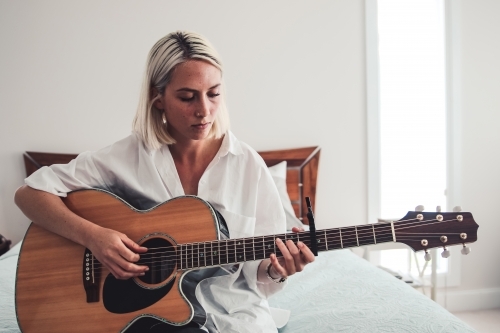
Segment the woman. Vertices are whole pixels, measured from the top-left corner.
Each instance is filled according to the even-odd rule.
[[[150,52],[132,135],[102,150],[83,153],[68,164],[42,168],[27,179],[26,184],[16,192],[15,202],[29,219],[45,228],[88,248],[103,265],[119,280],[144,275],[149,267],[136,264],[140,254],[148,251],[122,233],[101,227],[72,213],[59,198],[74,190],[85,188],[102,188],[114,193],[139,209],[149,209],[157,204],[181,195],[196,195],[208,201],[226,220],[231,238],[258,236],[285,232],[285,219],[278,193],[263,161],[257,153],[244,143],[238,141],[228,129],[229,123],[223,95],[222,68],[218,55],[208,41],[199,35],[188,32],[175,32],[164,37],[156,43]],[[283,242],[279,239],[275,242],[283,254],[281,259],[272,254],[268,259],[239,265],[230,274],[202,281],[196,292],[207,314],[207,324],[194,331],[247,332],[277,332],[265,299],[283,288],[286,278],[301,270],[315,258],[312,253],[303,243]],[[178,332],[176,328],[157,326],[153,330],[160,332]]]

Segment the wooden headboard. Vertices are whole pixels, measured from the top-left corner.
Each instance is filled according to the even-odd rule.
[[[308,224],[305,197],[310,196],[314,210],[316,195],[316,188],[320,151],[319,147],[302,148],[259,152],[266,163],[268,167],[275,165],[283,161],[287,161],[287,190],[296,215],[303,223]],[[77,154],[66,154],[33,152],[27,152],[23,155],[27,177],[43,166],[48,166],[54,164],[66,164],[77,156]]]

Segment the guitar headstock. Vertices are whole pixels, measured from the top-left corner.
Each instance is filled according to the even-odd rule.
[[[415,251],[427,250],[432,248],[441,247],[445,248],[445,252],[443,252],[443,258],[450,255],[446,247],[459,244],[463,244],[462,254],[467,254],[470,250],[465,244],[471,243],[477,241],[477,231],[479,226],[474,220],[471,212],[434,212],[410,211],[401,219],[394,222],[394,233],[396,242],[404,243],[410,247]]]

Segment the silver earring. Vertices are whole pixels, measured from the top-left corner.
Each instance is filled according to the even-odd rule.
[[[164,124],[166,124],[166,118],[164,113],[162,116],[163,125]]]

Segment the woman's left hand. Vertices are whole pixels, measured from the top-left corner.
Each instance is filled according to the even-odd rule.
[[[276,254],[271,254],[270,258],[272,266],[271,267],[269,273],[273,278],[285,278],[303,270],[305,266],[315,260],[315,256],[309,248],[303,242],[299,241],[295,244],[292,240],[287,240],[285,244],[281,239],[276,239],[276,244],[284,257],[277,258]],[[293,227],[291,231],[297,233],[304,231],[304,228]]]

